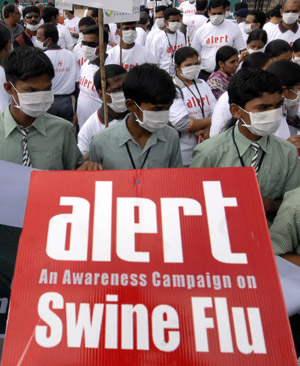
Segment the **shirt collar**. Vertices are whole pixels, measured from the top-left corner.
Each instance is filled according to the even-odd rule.
[[[7,138],[16,128],[20,126],[15,120],[12,115],[10,111],[10,107],[5,111],[4,118],[4,122],[5,138]],[[46,132],[44,116],[43,115],[38,117],[37,117],[30,127],[34,127],[38,132],[45,136],[46,136]]]
[[[129,131],[126,124],[128,117],[129,119],[130,114],[126,116],[122,122],[120,122],[119,137],[119,146],[126,144],[126,142],[130,140],[134,143],[137,144],[137,143],[132,136]],[[167,140],[164,133],[164,129],[160,129],[159,131],[152,133],[147,142],[144,148],[144,150],[146,150],[153,145],[156,144],[157,140],[166,141],[168,141]]]
[[[253,141],[247,138],[240,132],[238,127],[238,123],[233,127],[234,129],[234,135],[237,146],[239,150],[240,155],[243,156],[250,146],[252,142]],[[267,148],[268,136],[264,136],[259,139],[260,140],[255,141],[260,147],[263,151],[267,152]]]
[[[188,85],[182,81],[178,76],[175,76],[174,79],[174,83],[179,87],[181,88],[179,89],[182,89]],[[202,80],[198,79],[194,80],[197,82],[195,83],[202,83]],[[189,86],[193,84],[193,80],[191,80],[191,84]]]
[[[278,26],[281,32],[284,33],[288,31],[288,29],[286,29],[283,25],[282,21],[281,21]],[[290,30],[294,33],[296,33],[298,29],[298,22],[296,22],[292,28]]]

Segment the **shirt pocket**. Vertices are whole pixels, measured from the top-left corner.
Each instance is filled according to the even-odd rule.
[[[277,172],[274,174],[264,174],[259,180],[259,184],[261,192],[261,195],[269,198],[274,200],[275,199],[282,199],[283,195],[284,188],[286,180],[286,176],[285,176],[284,172]]]
[[[48,150],[44,151],[44,150],[35,149],[29,153],[31,159],[32,165],[35,168],[43,170],[63,170],[62,150],[61,149],[53,150]]]

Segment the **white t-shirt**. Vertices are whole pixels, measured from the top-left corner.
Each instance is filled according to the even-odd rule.
[[[268,34],[268,43],[269,43],[274,40],[277,39],[285,40],[286,41],[292,46],[295,41],[299,38],[300,38],[300,28],[299,24],[295,24],[297,25],[293,27],[293,30],[286,30],[282,25],[282,23],[279,23],[279,24],[272,28],[267,32]]]
[[[80,130],[78,136],[78,147],[83,155],[89,153],[90,144],[92,140],[92,137],[95,135],[100,131],[105,129],[105,124],[103,120],[102,122],[99,112],[99,110],[98,110],[92,114],[85,123]],[[123,119],[119,119],[121,120],[114,120],[110,122],[109,121],[109,126],[111,126],[119,122],[123,121]]]
[[[59,23],[58,22],[57,27],[59,35],[59,39],[58,44],[61,48],[72,48],[74,45],[71,35],[67,27]]]
[[[236,24],[229,20],[225,19],[221,24],[217,26],[212,24],[211,22],[206,23],[196,31],[192,45],[199,53],[202,63],[201,65],[204,70],[211,73],[215,70],[215,56],[218,49],[226,45],[231,46],[235,48],[239,51],[245,49],[246,49],[246,43],[243,38],[242,34],[239,28]]]
[[[99,70],[98,66],[90,63],[88,60],[83,65],[81,69],[80,80],[80,91],[78,99],[77,109],[77,113],[79,125],[80,129],[90,116],[101,107],[102,103],[101,99],[100,99],[94,84],[94,76],[95,72]]]
[[[182,2],[178,8],[183,14],[183,19],[182,17],[183,24],[188,25],[192,16],[196,13],[196,2],[195,0],[192,4],[187,0],[183,2]]]
[[[228,92],[224,92],[218,100],[215,106],[212,116],[212,118],[210,130],[210,137],[216,136],[216,135],[220,134],[226,125],[232,117],[229,107],[229,99]]]
[[[120,37],[118,33],[117,32],[117,25],[114,23],[109,23],[110,32],[109,33],[109,42],[117,44],[121,43],[120,42]]]
[[[137,35],[137,37],[135,41],[135,44],[137,44],[143,47],[145,46],[147,36],[147,32],[141,27],[136,27]]]
[[[44,52],[51,61],[53,65],[55,73],[55,76],[52,81],[52,89],[55,95],[65,95],[72,94],[75,90],[75,83],[79,81],[80,77],[80,70],[78,65],[72,52],[68,50],[64,49],[50,49]]]
[[[5,72],[4,73],[4,69],[0,64],[0,113],[4,112],[6,110],[8,106],[11,102],[11,95],[6,92],[3,85],[6,81]]]
[[[181,89],[183,96],[183,100],[179,92],[170,109],[170,121],[175,128],[181,133],[180,142],[181,152],[183,161],[183,165],[190,165],[192,158],[192,154],[197,142],[194,134],[187,133],[191,125],[183,125],[181,121],[187,114],[190,119],[200,119],[207,118],[211,116],[215,106],[216,100],[209,87],[205,81],[197,79],[196,83],[197,88],[194,83],[188,87],[184,87]],[[203,109],[204,115],[202,114],[202,110],[198,103],[201,103],[200,99],[200,95],[203,102]]]
[[[185,46],[186,42],[185,43],[185,38],[182,32],[178,31],[175,33],[167,33],[163,31],[157,34],[154,38],[151,45],[151,51],[155,61],[159,66],[161,68],[169,72],[169,68],[172,63],[174,63],[174,57],[176,50],[180,48]]]
[[[276,26],[276,24],[269,22],[268,22],[264,24],[263,29],[264,30],[268,33],[268,32]]]
[[[151,58],[145,48],[139,45],[135,44],[132,48],[128,49],[122,49],[122,66],[127,70],[125,71],[130,71],[134,67],[150,61]],[[112,64],[120,64],[120,46],[118,45],[108,51],[108,57],[106,58],[105,65]]]
[[[68,29],[70,33],[75,33],[79,34],[79,28],[78,23],[79,25],[80,18],[79,18],[75,16],[74,18],[70,19],[68,19],[68,18],[64,20],[64,24]],[[78,41],[78,38],[71,36],[73,41],[74,46]]]
[[[147,50],[151,50],[152,44],[152,42],[155,36],[160,32],[163,30],[159,29],[154,23],[154,25],[151,30],[148,34],[146,40],[145,47]]]
[[[75,58],[81,70],[82,65],[88,60],[83,56],[82,50],[82,46],[81,42],[74,47],[73,52]]]
[[[192,42],[195,34],[198,28],[199,28],[207,22],[208,18],[201,14],[195,14],[193,15],[192,15],[189,21],[189,23],[187,27],[187,31],[190,41],[191,42]]]

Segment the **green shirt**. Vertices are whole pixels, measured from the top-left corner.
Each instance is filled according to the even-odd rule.
[[[53,115],[45,114],[36,118],[30,127],[27,138],[28,150],[29,155],[33,168],[45,170],[74,170],[79,165],[83,163],[83,158],[81,153],[77,146],[74,132],[74,128],[71,123]],[[19,126],[14,119],[8,108],[5,112],[0,113],[0,160],[6,161],[22,165],[23,159],[23,139],[21,134],[17,128]]]
[[[262,196],[274,200],[283,198],[284,193],[300,186],[300,174],[299,157],[296,147],[289,142],[273,135],[262,137],[256,142],[261,146],[258,159],[260,162],[263,152],[265,152],[257,177]],[[232,135],[232,131],[234,128],[234,136],[240,154],[246,167],[251,166],[251,162],[254,152],[250,145],[252,141],[246,138],[239,130],[237,125],[224,132],[196,146],[193,153],[193,159],[190,167],[238,167],[242,166]]]
[[[270,234],[274,251],[276,255],[279,255],[288,253],[292,253],[300,255],[300,188],[298,188],[289,192],[284,195],[284,199],[281,205],[272,225],[270,229]]]
[[[101,163],[104,170],[113,170],[132,169],[134,168],[130,158],[130,153],[136,169],[140,169],[144,163],[143,168],[159,168],[182,167],[182,162],[179,138],[177,131],[171,127],[167,126],[160,130],[151,134],[143,149],[134,139],[127,128],[126,121],[127,116],[123,121],[106,129],[101,131],[93,137],[90,147],[90,160],[96,162]],[[126,143],[128,147],[129,151],[127,150]]]

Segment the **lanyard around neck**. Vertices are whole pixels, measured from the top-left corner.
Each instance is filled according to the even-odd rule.
[[[131,153],[129,147],[128,143],[126,141],[126,147],[129,157],[130,158],[133,169],[137,169],[135,164]],[[144,160],[140,169],[144,169],[143,168],[148,158],[151,148],[152,147],[150,147],[147,152]]]
[[[172,59],[174,62],[174,57],[175,53],[174,51],[177,46],[177,31],[175,32],[176,36],[175,41],[174,50],[172,49],[172,45],[171,45],[169,37],[166,31],[164,31],[168,40],[169,45],[171,52]]]

